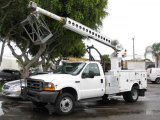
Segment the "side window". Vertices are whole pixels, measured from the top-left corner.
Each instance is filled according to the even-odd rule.
[[[88,64],[83,73],[88,74],[90,70],[91,71],[93,72],[95,76],[100,76],[100,73],[98,65],[95,63],[91,63],[89,64]]]

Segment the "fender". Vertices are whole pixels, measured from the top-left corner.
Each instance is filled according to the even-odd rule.
[[[138,82],[140,81],[136,80],[135,80],[132,85],[130,89],[131,91],[132,89],[132,88],[136,83],[138,86],[140,90],[140,86]]]
[[[78,99],[77,97],[78,101],[81,97],[79,91],[79,89],[77,85],[71,82],[67,83],[61,84],[55,86],[56,88],[56,90],[60,91],[61,90],[68,87],[75,89],[76,93],[77,91],[77,95]]]

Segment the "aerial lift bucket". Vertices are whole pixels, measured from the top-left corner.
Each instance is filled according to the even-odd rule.
[[[38,14],[39,15],[31,14],[25,19],[25,20],[21,22],[23,28],[27,34],[30,39],[35,45],[42,44],[48,41],[53,35],[45,22],[42,17]]]

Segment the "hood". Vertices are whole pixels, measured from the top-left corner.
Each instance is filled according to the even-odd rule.
[[[51,82],[57,80],[55,81],[60,80],[73,80],[71,79],[75,78],[75,76],[68,74],[42,74],[44,75],[39,75],[31,76],[30,78],[34,79],[38,79],[43,80],[46,82]]]

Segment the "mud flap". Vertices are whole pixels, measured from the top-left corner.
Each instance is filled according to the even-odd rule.
[[[138,96],[145,96],[145,93],[146,89],[140,89],[138,94],[140,95]]]

